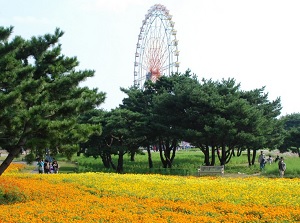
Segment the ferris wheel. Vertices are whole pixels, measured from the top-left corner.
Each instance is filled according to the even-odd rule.
[[[176,31],[174,28],[174,22],[172,21],[172,17],[166,7],[160,4],[156,4],[149,9],[142,23],[138,37],[138,41],[136,47],[134,67],[134,86],[143,89],[146,80],[151,80],[154,82],[159,79],[160,76],[164,75],[168,76],[172,74],[172,72],[178,72],[179,63],[178,60],[179,53],[178,48],[178,41],[176,38]]]

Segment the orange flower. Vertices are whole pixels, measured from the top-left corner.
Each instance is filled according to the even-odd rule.
[[[300,179],[271,179],[251,178],[243,179],[210,177],[206,178],[184,177],[153,175],[139,175],[129,174],[124,175],[97,173],[75,174],[18,174],[12,173],[1,176],[0,187],[0,196],[11,193],[23,198],[1,206],[0,211],[0,222],[104,222],[196,222],[295,222],[300,221],[300,197],[294,188],[298,188],[300,184]]]

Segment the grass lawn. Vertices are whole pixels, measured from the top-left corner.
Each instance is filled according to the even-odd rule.
[[[176,152],[176,156],[173,163],[172,169],[163,169],[158,152],[152,152],[153,169],[149,169],[148,164],[148,158],[147,154],[141,155],[136,155],[134,162],[130,161],[130,157],[127,155],[124,156],[124,173],[141,173],[145,174],[150,173],[156,173],[172,175],[189,175],[196,176],[198,167],[204,163],[204,157],[202,152],[197,149],[192,150],[180,150]],[[243,154],[238,157],[236,156],[231,158],[230,162],[225,167],[225,175],[231,175],[241,176],[256,175],[272,177],[278,177],[279,173],[277,163],[267,164],[264,171],[261,172],[257,160],[254,166],[249,167],[247,161],[247,154]],[[86,157],[82,155],[80,156],[75,156],[71,159],[78,163],[78,172],[116,172],[112,169],[105,169],[100,158],[96,159],[92,157]],[[284,156],[287,166],[286,177],[299,177],[300,173],[300,158],[294,154],[279,154],[280,156]],[[271,155],[274,157],[278,154],[265,151],[266,155]],[[113,161],[116,165],[117,163],[118,156],[113,156]]]
[[[152,152],[153,167],[151,170],[148,166],[148,158],[147,154],[139,154],[135,156],[135,161],[130,161],[130,156],[126,155],[124,157],[124,173],[129,173],[146,174],[153,173],[169,175],[187,175],[196,176],[198,167],[204,163],[204,154],[197,149],[193,149],[189,150],[180,150],[176,152],[176,156],[173,162],[172,169],[163,169],[158,152]],[[249,176],[256,175],[271,177],[277,177],[279,176],[277,163],[270,164],[266,164],[265,170],[261,172],[259,168],[259,164],[257,163],[253,166],[249,167],[247,163],[247,154],[243,154],[238,157],[236,156],[231,158],[230,162],[225,167],[225,176],[230,176],[234,175],[239,176]],[[116,172],[112,169],[105,169],[100,158],[86,157],[82,154],[79,156],[73,156],[71,161],[69,161],[64,157],[59,156],[55,157],[58,162],[60,167],[59,172],[62,173],[87,172]],[[300,158],[294,154],[279,154],[280,156],[284,156],[287,166],[286,177],[300,177]],[[26,168],[26,171],[31,172],[36,172],[36,161]],[[25,155],[20,155],[20,157],[16,158],[13,162],[24,162]],[[266,155],[271,155],[275,157],[277,153],[265,151]],[[5,159],[6,155],[2,152],[0,159],[0,163]],[[113,156],[112,159],[116,166],[118,157],[118,156]]]
[[[59,165],[59,172],[62,173],[72,173],[77,172],[78,168],[76,163],[71,161],[69,161],[64,158],[60,158],[58,159]],[[27,165],[27,166],[24,170],[24,172],[31,172],[33,173],[37,172],[37,162],[33,162],[32,164]],[[15,158],[13,162],[25,162],[25,155],[20,155],[19,157]],[[1,153],[0,160],[0,164],[3,162],[6,157],[7,153],[2,151]]]

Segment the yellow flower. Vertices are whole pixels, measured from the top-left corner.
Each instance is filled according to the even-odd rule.
[[[0,199],[4,200],[6,196],[1,195],[15,192],[14,196],[20,196],[24,199],[0,206],[0,222],[103,222],[202,222],[295,222],[300,221],[300,197],[295,189],[300,187],[300,179],[237,178],[205,177],[186,177],[150,175],[92,173],[78,174],[18,174],[10,172],[1,177],[0,186]]]

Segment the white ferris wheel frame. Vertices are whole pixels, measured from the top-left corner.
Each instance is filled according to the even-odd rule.
[[[179,53],[178,48],[178,41],[176,38],[176,31],[174,28],[174,22],[172,21],[172,17],[166,7],[160,4],[156,4],[149,9],[142,23],[138,37],[138,41],[136,47],[134,67],[134,86],[143,89],[145,81],[149,79],[156,81],[160,76],[164,75],[169,76],[174,72],[178,72],[179,63],[178,60]]]

